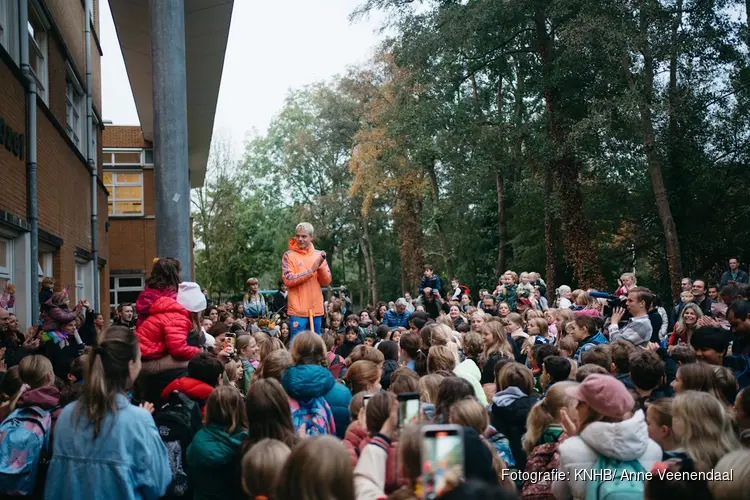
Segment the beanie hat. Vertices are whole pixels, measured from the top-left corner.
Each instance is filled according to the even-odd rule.
[[[634,407],[635,401],[622,382],[610,375],[598,374],[591,374],[580,385],[566,389],[566,395],[586,404],[596,412],[606,417],[615,418],[621,418]]]
[[[712,349],[720,353],[726,352],[727,349],[731,340],[731,332],[720,327],[701,327],[696,329],[691,337],[690,342],[691,346],[695,349],[707,348]]]
[[[191,282],[184,282],[179,285],[177,297],[177,302],[190,312],[200,312],[206,309],[206,299],[197,283]]]

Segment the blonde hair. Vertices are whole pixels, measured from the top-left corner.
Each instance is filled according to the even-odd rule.
[[[352,460],[344,445],[339,439],[329,436],[321,436],[304,439],[294,448],[289,456],[279,477],[284,478],[305,478],[305,480],[280,480],[277,485],[275,500],[355,500],[355,495]]]
[[[719,459],[728,453],[741,447],[733,429],[732,420],[724,404],[711,394],[695,391],[686,391],[674,397],[672,404],[672,416],[673,422],[678,419],[683,423],[683,434],[676,437],[680,444],[687,454],[694,462],[696,471],[707,471],[712,469]]]
[[[527,328],[533,325],[538,327],[540,332],[538,335],[546,338],[548,336],[549,326],[544,318],[538,317],[540,318],[531,318],[527,324]]]
[[[530,308],[523,312],[523,317],[527,324],[533,319],[538,318],[544,318],[544,313],[541,311],[534,309]]]
[[[259,496],[272,497],[284,465],[291,452],[290,448],[283,442],[272,439],[263,439],[250,448],[245,454],[241,462],[242,474],[242,483],[245,493],[252,498]]]
[[[30,389],[35,389],[54,384],[54,376],[52,363],[47,357],[40,355],[31,355],[23,358],[18,364],[19,376],[23,384],[28,385]]]
[[[257,343],[257,342],[253,336],[249,334],[239,335],[236,339],[236,351],[241,354],[243,350],[247,348],[250,344],[251,339]]]
[[[513,362],[503,366],[498,375],[497,381],[498,385],[497,389],[500,391],[513,387],[517,387],[528,396],[534,393],[534,378],[530,369],[519,363]]]
[[[248,429],[248,421],[244,406],[244,401],[238,389],[232,386],[222,385],[214,389],[206,402],[204,424],[209,425],[213,424],[222,426],[227,433],[232,434],[239,431]]]
[[[304,331],[295,336],[291,346],[291,354],[294,365],[318,365],[327,366],[326,354],[327,352],[325,343],[319,335],[309,331]]]
[[[302,232],[308,235],[312,238],[314,235],[314,228],[310,223],[306,222],[302,222],[297,225],[295,229],[295,233],[298,232]]]
[[[699,306],[695,303],[690,302],[685,304],[682,310],[679,315],[679,318],[675,327],[677,333],[681,334],[686,331],[686,344],[690,346],[690,341],[693,333],[697,327],[697,323],[693,326],[692,330],[688,329],[684,319],[684,314],[687,309],[692,310],[695,314],[698,320],[704,316],[703,312]]]
[[[750,450],[746,449],[739,449],[729,453],[720,459],[713,469],[719,475],[712,480],[707,482],[709,490],[714,500],[733,500],[745,497],[750,489]],[[721,480],[721,476],[726,473],[730,474],[731,480],[727,481]]]
[[[523,439],[523,447],[528,455],[537,445],[544,432],[559,418],[561,409],[566,408],[575,399],[566,394],[566,388],[578,386],[577,382],[569,381],[557,382],[549,388],[544,398],[536,403],[532,408],[528,415],[526,425],[527,431]]]
[[[495,340],[495,341],[490,347],[484,346],[484,350],[481,357],[482,362],[486,362],[494,353],[498,353],[502,358],[513,359],[513,350],[508,340],[503,323],[498,319],[491,317],[482,327],[489,331]]]
[[[626,272],[628,273],[624,273],[620,276],[620,280],[622,281],[627,278],[629,278],[632,280],[632,284],[634,287],[637,286],[637,283],[635,274],[631,272]]]
[[[261,360],[265,359],[269,354],[277,350],[287,350],[283,343],[279,338],[275,337],[270,337],[260,344],[260,351],[259,355]]]
[[[433,404],[437,401],[437,397],[440,384],[445,377],[444,375],[432,373],[420,378],[419,380],[420,392],[420,399],[422,403]]]
[[[434,345],[428,350],[427,365],[428,373],[433,373],[437,371],[444,370],[451,372],[456,368],[456,360],[454,355],[450,348],[446,345]]]
[[[237,374],[237,369],[242,366],[240,361],[236,360],[228,359],[224,366],[224,373],[228,380],[233,383],[237,381],[240,377]]]
[[[484,434],[490,424],[488,411],[474,398],[465,398],[452,405],[450,409],[450,415],[449,419],[450,423],[473,428],[480,436]]]
[[[521,314],[513,312],[509,313],[505,318],[508,323],[513,323],[520,326],[522,329],[525,325],[525,323]]]
[[[445,346],[451,341],[453,337],[453,333],[451,328],[443,324],[439,324],[431,330],[430,343],[433,346],[439,345],[440,346]]]

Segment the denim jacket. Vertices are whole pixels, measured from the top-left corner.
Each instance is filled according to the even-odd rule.
[[[47,475],[46,499],[51,500],[58,498],[62,492],[66,498],[87,499],[115,498],[119,500],[156,499],[164,495],[172,479],[166,448],[161,439],[152,417],[148,412],[131,404],[124,395],[118,394],[116,398],[117,413],[107,415],[103,420],[98,438],[93,438],[93,425],[85,415],[77,415],[78,402],[67,405],[60,414],[55,429],[53,454]]]

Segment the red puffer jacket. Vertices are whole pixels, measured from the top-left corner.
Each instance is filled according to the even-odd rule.
[[[140,340],[141,355],[144,360],[154,360],[170,355],[179,360],[188,360],[200,352],[199,348],[187,345],[188,334],[192,328],[189,312],[172,297],[161,297],[151,304],[148,316],[143,323],[136,327],[136,334]]]

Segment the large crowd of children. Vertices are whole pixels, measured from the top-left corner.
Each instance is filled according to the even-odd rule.
[[[720,288],[685,279],[679,302],[667,311],[647,288],[637,287],[635,275],[625,273],[615,294],[559,287],[548,303],[546,285],[538,273],[505,273],[494,290],[481,290],[476,298],[454,277],[447,288],[428,265],[415,300],[408,296],[354,311],[350,299],[329,297],[321,333],[306,331],[291,336],[280,296],[267,304],[252,278],[245,301],[213,305],[195,283],[182,281],[179,261],[158,258],[135,305],[121,304],[111,326],[83,300],[74,306],[49,278],[41,284],[41,324],[24,332],[6,306],[0,309],[0,495],[45,498],[140,498],[362,500],[386,498],[663,499],[746,499],[750,480],[750,363],[750,292],[747,285],[731,278]],[[417,412],[406,418],[407,401],[415,401]]]

